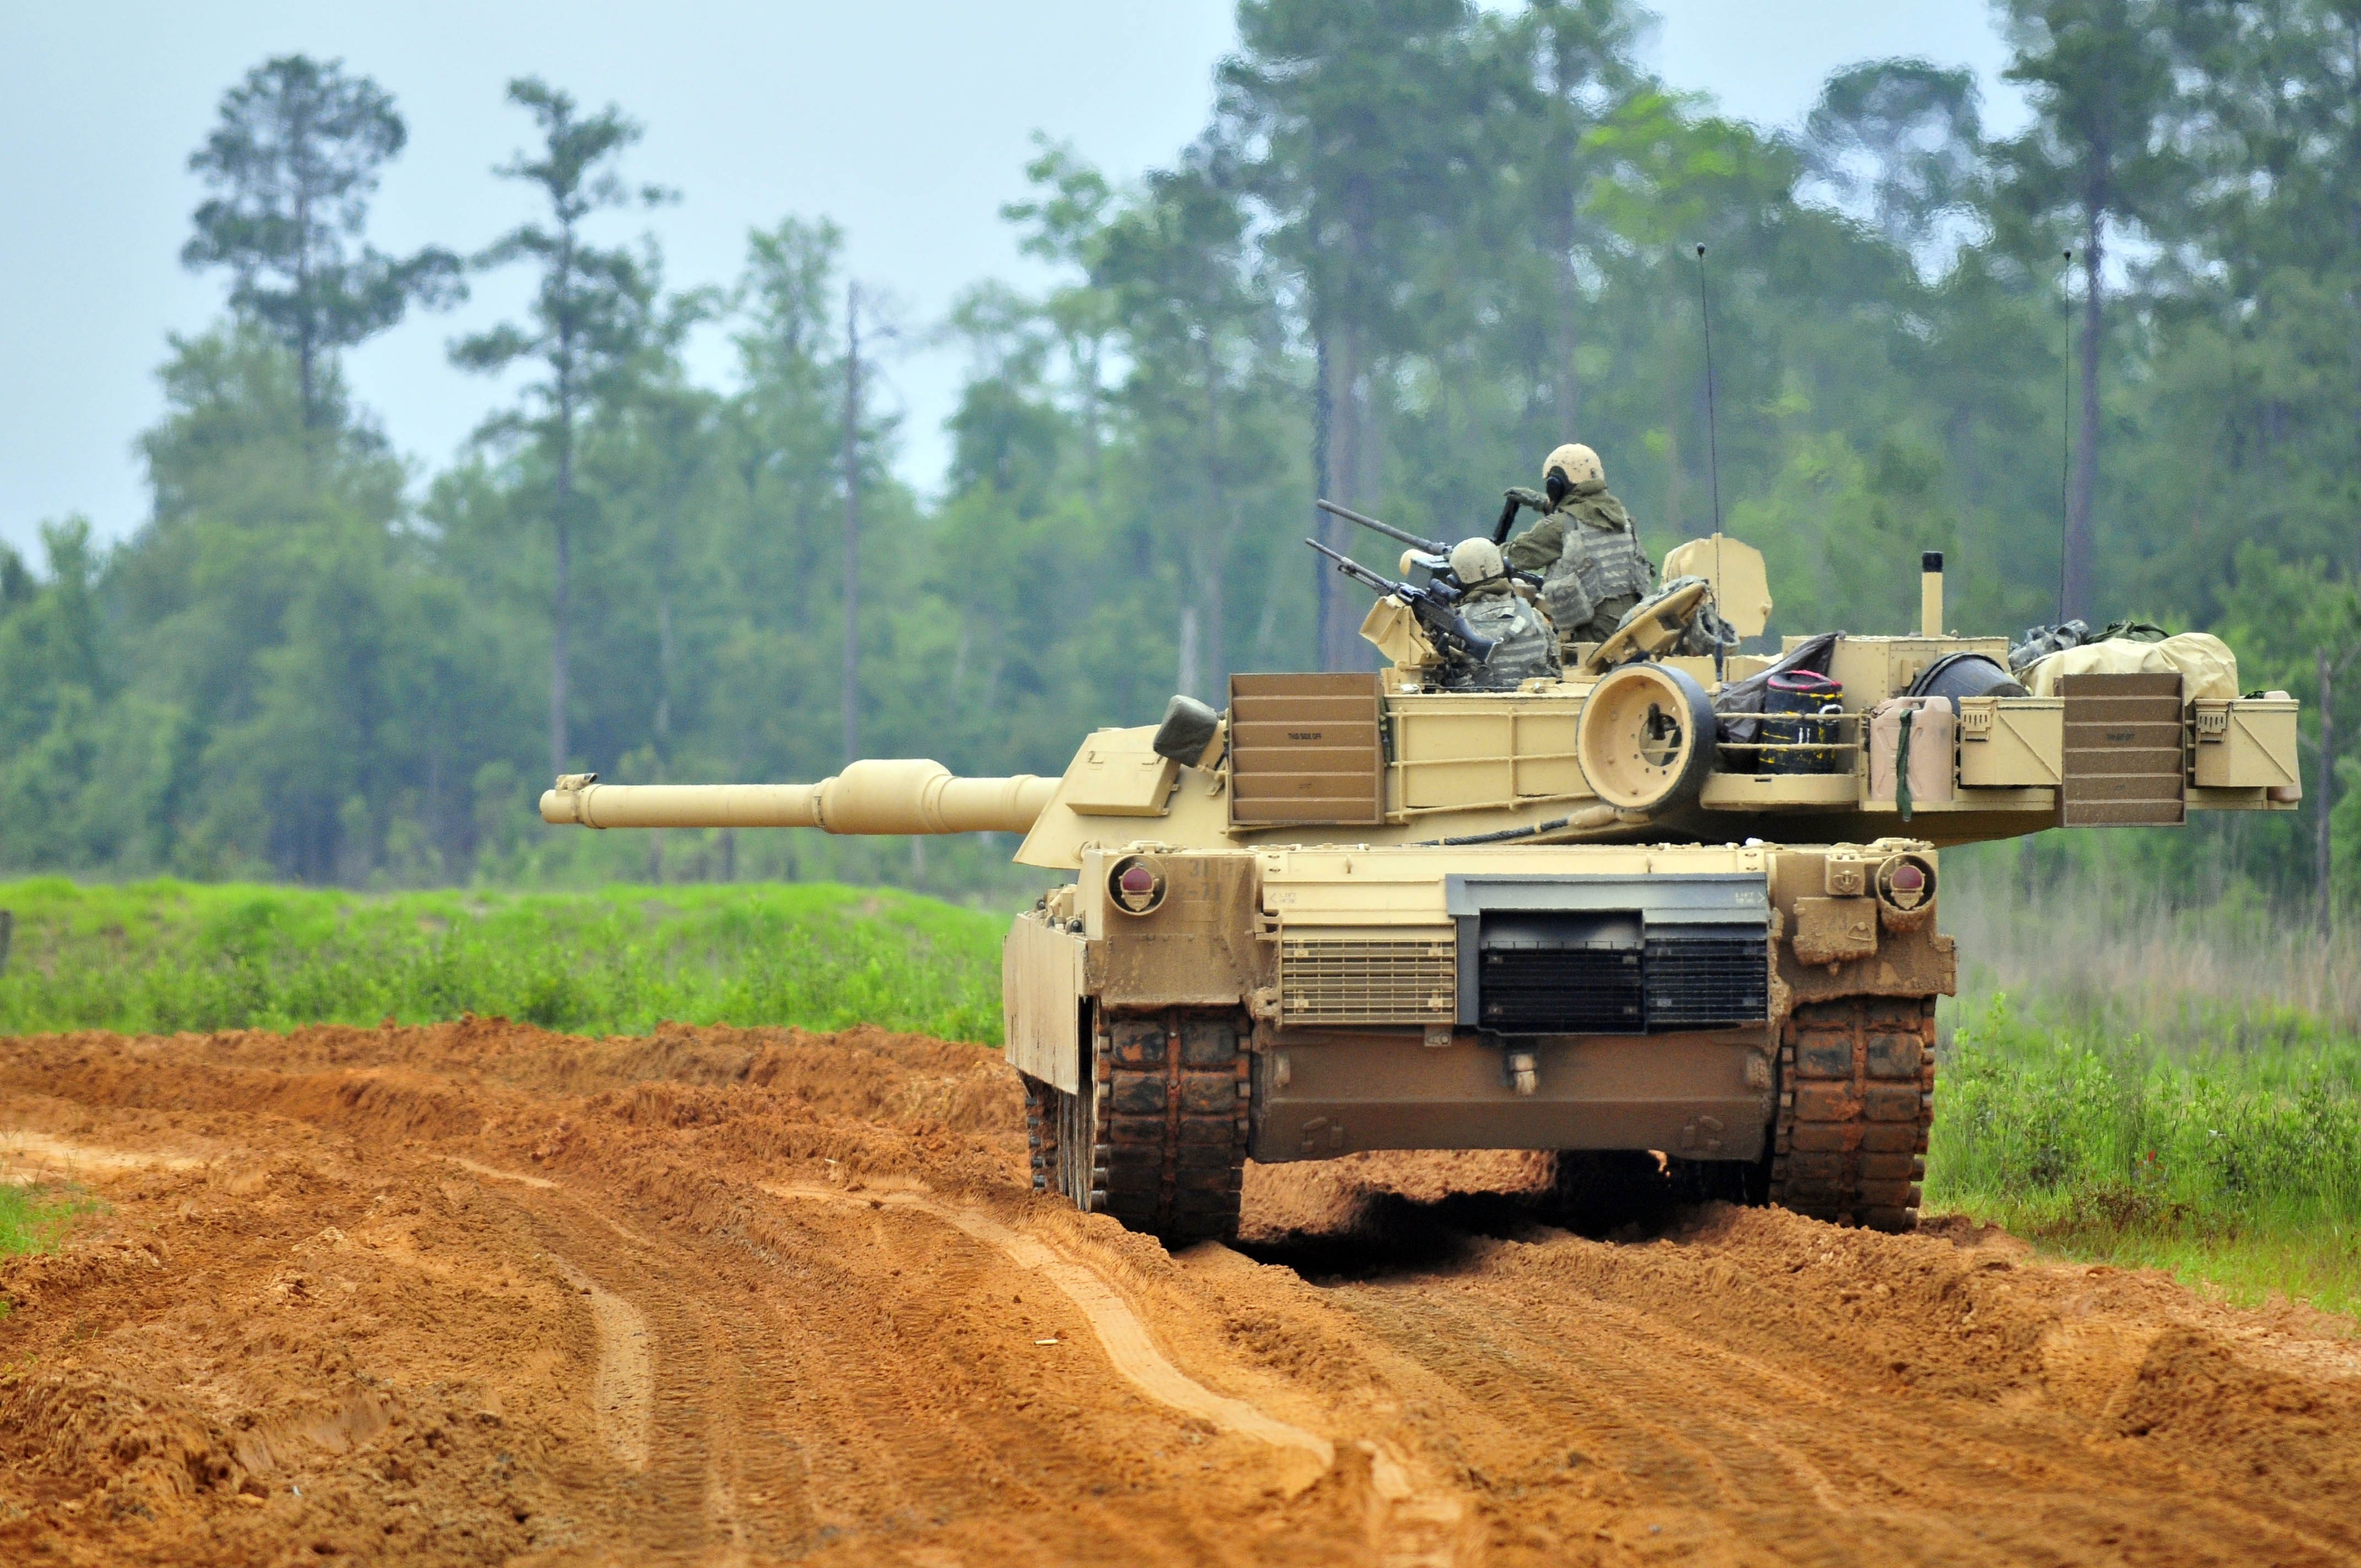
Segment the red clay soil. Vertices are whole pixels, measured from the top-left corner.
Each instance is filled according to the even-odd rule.
[[[1020,1563],[2331,1563],[2361,1557],[2361,1354],[2342,1321],[2212,1304],[2156,1276],[2040,1262],[2010,1237],[1961,1226],[1902,1239],[1839,1230],[1782,1212],[1707,1208],[1586,1240],[1584,1216],[1552,1207],[1543,1157],[1373,1157],[1250,1172],[1243,1240],[1177,1254],[1027,1190],[1016,1080],[990,1051],[873,1031],[687,1030],[595,1042],[476,1021],[435,1027],[140,1038],[90,1035],[0,1041],[0,1175],[73,1179],[105,1202],[57,1253],[0,1266],[0,1563],[884,1563],[929,1568]]]

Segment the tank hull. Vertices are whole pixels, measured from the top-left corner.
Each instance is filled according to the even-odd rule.
[[[1080,878],[1016,919],[1005,948],[1004,992],[1008,1058],[1029,1082],[1040,1185],[1176,1241],[1229,1234],[1245,1160],[1279,1164],[1386,1148],[1632,1151],[1744,1173],[1725,1189],[1892,1230],[1914,1225],[1932,1093],[1932,1003],[1956,981],[1951,943],[1936,928],[1937,855],[1924,841],[1886,839],[1861,846],[1311,846],[1203,851],[1141,845],[1084,853]],[[1174,1206],[1191,1184],[1228,1202]]]

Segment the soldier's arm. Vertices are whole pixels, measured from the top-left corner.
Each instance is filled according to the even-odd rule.
[[[1526,572],[1545,573],[1559,558],[1564,547],[1565,525],[1562,520],[1548,516],[1525,533],[1503,547],[1503,556],[1508,565]]]

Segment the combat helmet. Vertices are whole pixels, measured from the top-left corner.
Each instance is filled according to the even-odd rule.
[[[1603,479],[1603,468],[1595,451],[1585,444],[1569,443],[1555,448],[1544,461],[1543,487],[1554,505],[1575,485]]]

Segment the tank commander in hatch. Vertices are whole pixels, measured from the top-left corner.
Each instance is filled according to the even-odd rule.
[[[1449,568],[1465,593],[1455,607],[1472,631],[1495,643],[1490,656],[1479,664],[1455,659],[1444,665],[1437,684],[1452,689],[1512,690],[1527,679],[1556,677],[1561,671],[1556,641],[1549,625],[1531,604],[1511,590],[1499,547],[1486,538],[1464,540],[1450,551]]]
[[[1560,638],[1566,642],[1601,642],[1613,633],[1621,620],[1652,588],[1655,570],[1637,539],[1635,524],[1625,508],[1608,489],[1598,457],[1588,446],[1571,443],[1554,450],[1544,462],[1543,491],[1516,488],[1508,490],[1494,538],[1504,541],[1518,511],[1529,508],[1543,515],[1534,526],[1504,548],[1508,565],[1543,576],[1542,598]]]

